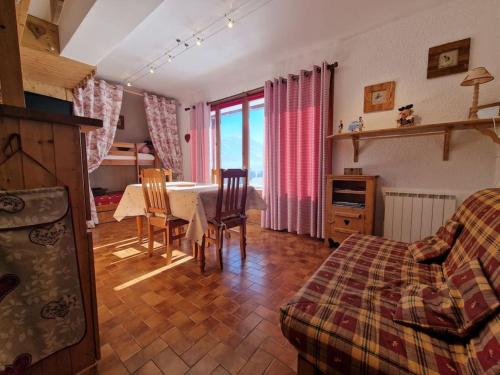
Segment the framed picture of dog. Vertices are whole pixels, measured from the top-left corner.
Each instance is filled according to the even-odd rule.
[[[427,77],[428,79],[469,71],[469,62],[471,38],[465,39],[433,47],[429,49],[428,60]]]

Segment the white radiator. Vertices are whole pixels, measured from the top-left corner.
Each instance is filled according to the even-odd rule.
[[[384,189],[385,208],[384,227],[384,237],[395,240],[405,242],[412,242],[434,234],[441,225],[452,216],[456,208],[456,196],[451,194],[410,192],[398,190]]]

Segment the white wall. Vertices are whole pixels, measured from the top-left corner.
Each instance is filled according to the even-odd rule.
[[[472,88],[459,86],[466,73],[426,80],[427,52],[429,47],[468,37],[472,37],[470,67],[485,66],[498,79],[481,86],[480,102],[487,103],[499,101],[500,95],[500,48],[494,47],[500,39],[500,29],[496,26],[500,17],[500,4],[496,0],[459,1],[393,23],[343,42],[336,54],[340,66],[336,73],[335,102],[335,125],[342,119],[346,123],[362,114],[368,129],[394,127],[397,110],[366,114],[362,113],[364,86],[390,80],[396,80],[396,106],[412,103],[423,124],[466,118],[472,97]],[[453,191],[462,199],[472,192],[482,188],[495,185],[495,176],[500,165],[497,155],[498,147],[491,140],[474,131],[457,131],[452,134],[450,160],[442,161],[442,136],[420,137],[398,140],[372,140],[361,143],[361,151],[358,166],[363,167],[365,174],[376,174],[380,176],[380,186]],[[334,142],[334,173],[342,173],[344,167],[354,166],[352,159],[352,146],[349,141]],[[381,233],[383,213],[383,202],[379,191],[377,217],[377,233]]]
[[[198,100],[213,100],[263,85],[264,80],[280,75],[286,75],[319,63],[323,60],[340,62],[335,74],[335,88],[334,121],[336,125],[342,119],[345,124],[361,115],[365,118],[366,130],[396,127],[397,106],[412,103],[424,123],[447,121],[466,118],[472,97],[472,88],[459,86],[466,73],[427,80],[426,75],[428,49],[433,46],[469,37],[472,37],[470,67],[485,66],[497,79],[481,86],[480,103],[500,101],[500,29],[498,25],[500,18],[500,5],[498,0],[486,0],[464,1],[460,0],[416,14],[382,26],[369,32],[341,41],[332,40],[304,51],[293,50],[281,61],[270,62],[249,72],[242,72],[236,67],[212,85],[189,98],[185,98],[183,105],[188,105]],[[473,131],[455,131],[451,139],[450,161],[442,162],[442,136],[418,137],[406,139],[374,140],[361,143],[360,160],[356,165],[363,168],[365,174],[376,174],[380,176],[380,186],[448,191],[454,191],[462,198],[471,192],[500,183],[500,153],[497,146],[488,138]],[[396,91],[395,110],[368,114],[363,114],[363,86],[390,80],[396,80]],[[352,159],[352,147],[349,141],[335,141],[333,155],[335,173],[342,173],[344,167],[354,166]],[[379,220],[376,232],[380,233],[383,210],[381,196],[379,192],[377,216]],[[180,118],[181,135],[188,131],[188,117],[184,116]],[[184,152],[185,172],[189,171],[189,159]]]

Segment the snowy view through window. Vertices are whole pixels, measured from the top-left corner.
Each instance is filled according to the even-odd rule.
[[[220,110],[221,154],[221,168],[225,169],[232,168],[242,168],[243,164],[243,118],[242,105],[238,104]],[[256,187],[263,187],[263,181],[264,143],[264,98],[254,100],[249,102],[249,184]],[[213,123],[215,123],[214,119],[215,113],[212,113]]]

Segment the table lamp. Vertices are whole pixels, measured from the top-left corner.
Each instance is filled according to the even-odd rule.
[[[479,91],[479,85],[493,80],[495,78],[483,67],[477,67],[468,72],[468,73],[464,80],[462,81],[461,86],[474,86],[474,90],[472,106],[470,110],[469,119],[477,119]]]

